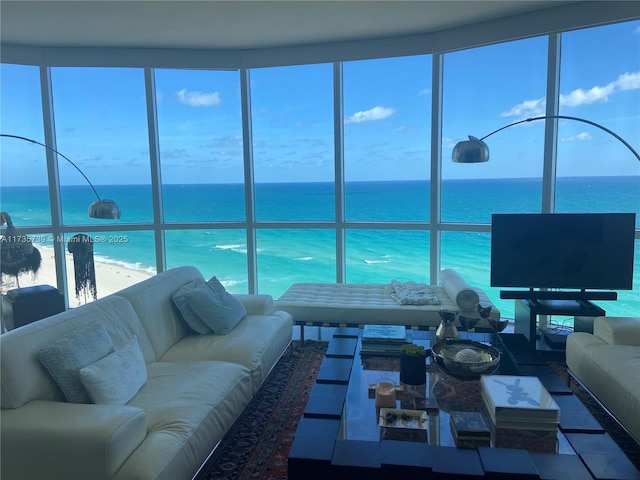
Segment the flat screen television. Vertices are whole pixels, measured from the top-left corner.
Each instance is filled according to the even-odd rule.
[[[492,214],[491,249],[491,287],[521,287],[531,290],[537,288],[545,289],[606,290],[631,290],[633,286],[633,273],[635,233],[635,213],[579,213],[574,214],[556,213],[552,214]]]

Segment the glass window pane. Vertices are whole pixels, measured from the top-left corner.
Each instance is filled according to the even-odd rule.
[[[560,113],[595,122],[612,131],[624,139],[637,151],[639,146],[640,119],[637,108],[640,104],[640,20],[564,33],[562,39],[560,90]],[[558,176],[556,184],[556,212],[636,212],[636,228],[640,228],[640,164],[631,151],[612,135],[594,126],[573,120],[560,120],[558,131]],[[618,302],[597,302],[609,315],[634,316],[640,309],[640,251],[636,240],[633,291],[618,291]]]
[[[144,76],[142,69],[111,68],[52,68],[51,72],[57,143],[57,149],[77,166],[95,187],[99,198],[115,200],[120,206],[124,222],[149,222],[153,218],[151,200],[149,151]],[[89,205],[96,200],[96,196],[80,173],[67,161],[58,156],[60,177],[63,220],[65,224],[104,224],[106,220],[89,218],[87,212]],[[148,188],[140,189],[141,185]]]
[[[155,262],[154,237],[152,232],[119,230],[106,232],[81,232],[92,240],[91,247],[93,251],[97,294],[97,298],[102,298],[146,279],[156,273]],[[82,252],[82,242],[74,238],[75,233],[69,233],[64,235],[67,266],[67,281],[69,296],[69,306],[75,306],[93,301],[89,288],[82,288],[82,255],[76,255],[79,269],[79,284],[75,280],[74,254],[69,253],[69,244],[76,245],[80,244],[80,252]],[[80,288],[80,295],[76,297],[76,288]]]
[[[50,205],[45,148],[20,139],[0,137],[0,149],[2,153],[2,160],[0,164],[0,190],[1,210],[9,213],[16,226],[51,225]],[[2,120],[2,133],[24,137],[44,143],[44,133],[40,87],[40,73],[39,67],[4,64],[0,64],[0,83],[2,94],[0,98],[0,116]]]
[[[351,283],[379,283],[388,284],[394,279],[401,281],[411,281],[429,283],[429,232],[424,231],[400,230],[347,230],[346,235],[346,282]]]
[[[196,266],[207,280],[214,276],[232,293],[248,293],[246,231],[237,229],[195,229],[191,230],[170,230],[165,232],[166,253],[167,269],[185,265]]]
[[[154,247],[154,237],[152,232],[119,230],[106,232],[70,232],[56,236],[46,233],[28,235],[40,253],[41,265],[36,275],[24,274],[19,276],[19,287],[37,285],[48,285],[57,286],[53,244],[62,242],[65,253],[67,286],[68,290],[69,306],[73,307],[94,301],[91,287],[92,281],[83,262],[83,252],[93,251],[93,268],[97,297],[99,299],[143,280],[156,273]],[[76,251],[76,255],[69,251],[69,242],[80,247],[71,249]],[[76,283],[75,262],[78,262],[78,283]],[[18,287],[17,283],[12,280],[9,288]],[[91,241],[78,238],[79,233]],[[78,285],[79,295],[75,294]],[[87,283],[83,283],[84,278]]]
[[[334,183],[333,70],[331,63],[300,66],[256,69],[251,71],[251,90],[254,174],[256,184],[278,184],[302,183],[296,188],[281,188],[277,185],[272,188],[256,188],[256,217],[259,221],[270,220],[332,220],[335,216],[333,193],[325,182]],[[311,199],[310,192],[322,190],[322,198]],[[298,208],[294,218],[289,210],[295,204]]]
[[[331,230],[317,229],[270,229],[257,231],[258,292],[272,295],[274,299],[279,298],[293,283],[306,282],[334,283],[336,278],[335,232]]]
[[[344,95],[344,111],[345,177],[347,196],[345,203],[345,216],[347,220],[386,221],[427,221],[429,216],[431,86],[431,56],[426,55],[348,62],[344,62],[343,73]],[[366,199],[367,191],[376,191],[375,197]],[[367,209],[361,208],[368,203]]]
[[[158,111],[158,123],[164,206],[164,219],[171,222],[240,221],[245,218],[243,181],[244,176],[239,75],[237,71],[171,70],[156,70],[155,74]]]
[[[547,37],[541,37],[477,48],[446,54],[444,58],[443,103],[442,218],[443,222],[491,222],[491,214],[499,211],[537,212],[541,210],[541,182],[543,162],[544,122],[534,122],[516,126],[496,134],[485,140],[490,150],[490,160],[485,163],[474,164],[454,163],[450,159],[454,145],[471,135],[480,138],[501,127],[522,119],[543,114],[546,94],[547,50]],[[510,179],[528,179],[527,188],[519,189],[520,184]],[[529,179],[537,179],[536,183]]]

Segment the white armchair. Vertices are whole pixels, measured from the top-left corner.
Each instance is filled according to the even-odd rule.
[[[573,333],[567,338],[566,361],[570,371],[618,420],[636,439],[640,442],[640,317],[604,317],[595,318],[593,335],[582,331]]]

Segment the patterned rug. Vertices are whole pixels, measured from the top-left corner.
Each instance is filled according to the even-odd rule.
[[[293,341],[291,352],[285,352],[243,413],[230,429],[196,478],[196,480],[255,479],[278,480],[287,478],[287,458],[299,420],[304,412],[310,390],[313,385],[327,347],[327,343],[306,340],[304,349],[299,341]]]

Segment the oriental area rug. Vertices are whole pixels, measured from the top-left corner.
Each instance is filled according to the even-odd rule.
[[[328,343],[307,340],[303,348],[300,341],[293,341],[290,351],[285,352],[245,410],[227,433],[195,479],[200,480],[228,480],[255,479],[278,480],[287,478],[287,458],[299,420],[302,416],[312,387],[319,371]]]

